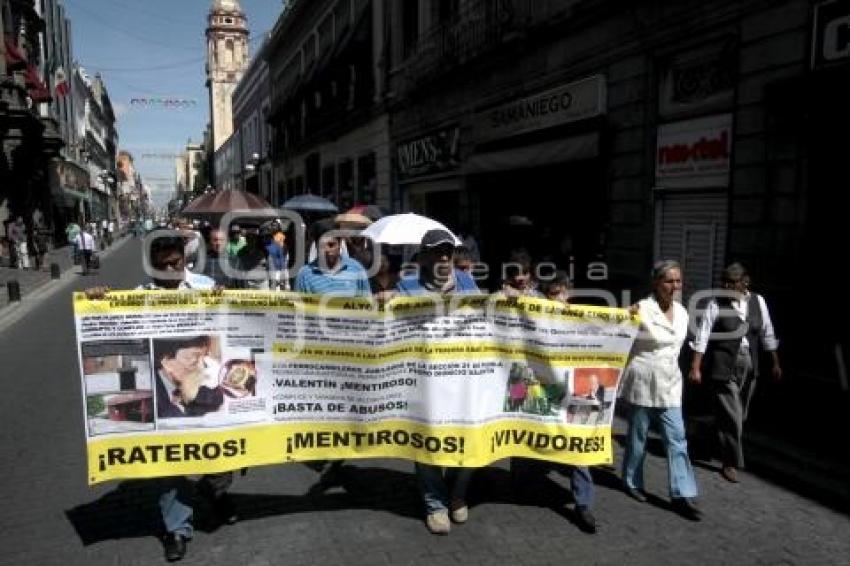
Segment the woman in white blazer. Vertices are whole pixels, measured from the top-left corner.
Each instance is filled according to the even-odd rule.
[[[699,520],[702,514],[693,501],[697,494],[697,488],[688,454],[682,411],[682,374],[678,364],[679,354],[688,332],[688,312],[678,301],[682,287],[682,272],[679,264],[671,259],[655,263],[652,273],[652,293],[636,305],[641,318],[641,328],[633,346],[621,382],[619,397],[629,404],[628,430],[622,472],[622,477],[626,493],[640,502],[645,502],[643,471],[647,433],[651,422],[655,422],[659,428],[667,452],[669,491],[675,511],[692,520]]]

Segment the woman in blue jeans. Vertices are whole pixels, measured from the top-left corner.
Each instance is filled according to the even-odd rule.
[[[652,293],[635,306],[641,317],[640,331],[631,351],[621,382],[620,397],[629,404],[628,430],[622,472],[622,477],[626,493],[640,502],[645,502],[643,471],[647,433],[651,423],[655,422],[659,428],[667,455],[669,488],[674,510],[692,520],[701,520],[701,513],[693,500],[697,495],[697,488],[688,454],[682,411],[682,374],[678,364],[679,354],[688,332],[688,312],[678,301],[682,287],[682,274],[680,265],[671,259],[655,263],[652,273]]]

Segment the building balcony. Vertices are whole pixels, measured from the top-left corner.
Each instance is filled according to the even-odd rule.
[[[421,82],[473,60],[484,53],[503,43],[506,37],[516,29],[517,17],[515,5],[525,3],[507,0],[475,0],[463,4],[463,10],[447,21],[437,25],[420,35],[416,43],[408,48],[408,56],[404,74],[413,82]]]
[[[527,36],[536,28],[569,18],[578,4],[587,3],[586,0],[471,0],[460,4],[461,8],[453,17],[432,27],[420,35],[414,44],[406,47],[404,62],[395,72],[405,88],[410,88],[428,82],[477,60],[482,56],[504,45]]]

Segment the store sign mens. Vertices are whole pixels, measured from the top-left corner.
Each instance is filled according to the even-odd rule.
[[[821,3],[815,7],[813,26],[812,67],[817,68],[836,63],[850,61],[850,1],[842,0]]]
[[[606,98],[605,77],[600,74],[513,101],[480,113],[476,124],[478,129],[478,140],[483,141],[511,136],[577,121],[603,114],[605,110]]]
[[[698,119],[676,122],[660,126],[658,132],[656,162],[656,184],[660,187],[678,188],[723,187],[728,186],[732,145],[732,114],[725,114]]]
[[[455,169],[459,163],[459,151],[460,131],[459,127],[455,126],[430,133],[424,136],[399,144],[397,151],[399,175],[402,178],[425,175]]]

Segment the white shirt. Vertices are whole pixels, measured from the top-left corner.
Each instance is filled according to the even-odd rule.
[[[693,350],[700,353],[705,353],[711,336],[711,332],[719,313],[719,305],[713,299],[707,306],[693,341],[689,344]],[[755,294],[760,306],[763,322],[760,334],[765,350],[774,351],[778,349],[778,341],[775,336],[774,328],[764,299],[761,295]],[[731,304],[741,321],[746,321],[748,313],[748,306],[751,295],[749,291],[742,299],[732,299]],[[742,348],[750,346],[745,335],[742,339]]]
[[[74,239],[75,244],[79,250],[84,250],[93,251],[95,246],[94,239],[92,235],[86,232],[80,232]]]
[[[184,253],[186,258],[194,257],[197,253],[200,246],[200,240],[201,236],[200,233],[193,231],[185,231],[184,234],[186,237],[186,243],[184,247]]]
[[[672,324],[653,296],[638,302],[641,321],[638,336],[633,345],[620,384],[619,396],[631,404],[656,408],[680,407],[682,402],[682,374],[678,364],[679,354],[687,335],[688,327],[688,312],[678,301],[673,303],[674,314]]]

